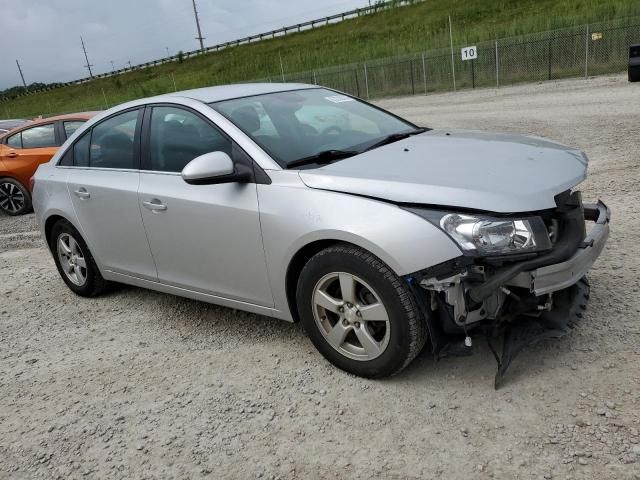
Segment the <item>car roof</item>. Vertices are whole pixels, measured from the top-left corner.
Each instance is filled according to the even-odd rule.
[[[201,88],[182,91],[154,97],[154,100],[161,99],[164,97],[185,97],[200,101],[204,103],[209,103],[256,95],[314,88],[319,88],[315,85],[304,84],[298,83],[244,83],[240,84],[234,84]]]
[[[29,126],[37,125],[43,123],[48,123],[53,121],[64,120],[88,120],[100,112],[94,111],[88,112],[80,112],[60,115],[48,117],[40,119],[35,119]]]

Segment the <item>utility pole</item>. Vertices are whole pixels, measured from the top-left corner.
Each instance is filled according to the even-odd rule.
[[[27,85],[25,81],[23,73],[21,69],[21,67],[18,60],[16,59],[17,68],[18,68],[22,80],[23,86],[24,84],[25,89],[27,89]]]
[[[201,50],[204,50],[204,45],[203,43],[204,37],[202,37],[201,29],[200,27],[198,14],[196,6],[195,0],[192,0],[195,18],[198,33],[198,37],[195,38],[199,41]]]
[[[110,61],[112,68],[112,73],[116,72],[115,71],[115,65],[113,60]]]
[[[171,56],[169,50],[169,48],[167,47],[165,47],[167,54],[167,58],[169,58]]]
[[[87,53],[84,42],[82,36],[81,37],[81,41],[84,54],[86,61],[87,62],[85,66],[88,70],[91,78],[93,78],[93,74],[91,68],[93,65],[89,62]]]
[[[132,66],[131,61],[128,61],[127,64],[129,65],[129,69],[132,69]]]

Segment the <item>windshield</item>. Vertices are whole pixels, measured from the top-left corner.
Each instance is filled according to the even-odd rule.
[[[329,90],[319,88],[272,93],[212,103],[209,105],[233,122],[285,168],[290,164],[297,166],[300,160],[310,159],[310,164],[323,163],[314,161],[314,157],[327,158],[325,154],[339,152],[336,158],[342,158],[359,153],[375,145],[390,135],[417,131],[415,126],[388,113],[351,97]]]

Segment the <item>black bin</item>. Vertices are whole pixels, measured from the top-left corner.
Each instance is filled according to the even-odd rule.
[[[631,45],[629,51],[629,55],[628,78],[629,82],[640,82],[640,43],[635,45]]]

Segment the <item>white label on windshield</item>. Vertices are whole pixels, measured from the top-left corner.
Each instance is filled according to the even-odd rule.
[[[329,96],[324,98],[334,103],[340,103],[354,101],[354,99],[346,96],[340,95],[337,95],[333,96]]]

